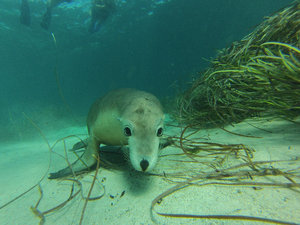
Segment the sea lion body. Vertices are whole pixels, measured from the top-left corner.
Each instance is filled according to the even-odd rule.
[[[82,157],[85,165],[80,161],[78,161],[72,165],[73,172],[80,171],[95,164],[95,157],[92,156],[96,154],[101,144],[117,146],[128,145],[130,162],[134,168],[139,171],[149,171],[153,169],[157,161],[159,149],[159,144],[163,129],[164,115],[162,107],[158,99],[153,95],[146,92],[133,89],[119,89],[110,92],[98,100],[91,106],[87,119],[87,124],[89,136],[86,149]]]

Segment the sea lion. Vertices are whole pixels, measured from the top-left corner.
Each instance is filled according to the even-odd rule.
[[[94,165],[96,161],[94,156],[97,155],[100,144],[116,146],[128,145],[129,149],[129,157],[131,164],[135,170],[146,172],[152,170],[157,162],[159,150],[160,139],[163,133],[164,113],[161,105],[158,99],[153,95],[143,91],[132,89],[117,89],[98,99],[90,108],[87,118],[87,125],[89,137],[88,136],[87,147],[82,157],[83,164],[79,159],[72,165],[72,169],[75,173],[85,169]],[[71,174],[70,168],[66,168],[56,173],[50,174],[50,178],[56,178]]]

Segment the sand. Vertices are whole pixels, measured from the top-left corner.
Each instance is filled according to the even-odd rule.
[[[161,203],[155,206],[156,211],[168,213],[181,213],[205,215],[241,215],[262,217],[292,222],[300,224],[300,199],[299,188],[295,191],[285,188],[229,186],[208,185],[200,187],[194,185],[181,190],[163,199]],[[88,202],[84,217],[83,224],[89,225],[96,224],[155,224],[150,215],[151,201],[160,194],[175,185],[162,177],[150,176],[135,172],[129,166],[122,171],[100,168],[92,196],[103,195],[101,199]],[[47,173],[56,171],[66,166],[66,162],[56,154],[52,154],[52,163],[48,172],[49,158],[49,149],[43,139],[37,135],[36,140],[0,144],[0,206],[27,190],[38,182]],[[234,135],[220,129],[201,130],[197,135],[207,141],[229,144],[244,144],[255,149],[254,160],[271,160],[294,159],[300,156],[300,126],[291,122],[278,120],[266,121],[257,121],[249,120],[234,126],[225,127],[227,130],[248,135],[258,136],[263,138],[248,138]],[[0,224],[23,224],[39,224],[40,219],[32,213],[30,207],[35,206],[40,196],[39,189],[36,187],[25,195],[0,210]],[[45,178],[41,183],[43,197],[38,207],[41,212],[48,210],[60,204],[68,198],[72,185],[71,181],[51,180]],[[84,202],[80,193],[62,208],[45,216],[45,224],[55,224],[66,225],[79,223]],[[222,220],[165,218],[154,213],[154,218],[157,224],[260,224],[254,222]],[[167,177],[170,172],[187,170],[191,165],[169,160],[162,156],[154,172],[165,173]],[[86,127],[72,127],[45,134],[51,146],[60,138],[73,134],[86,134]],[[84,195],[86,196],[92,180],[94,171],[80,178],[83,188]],[[180,152],[180,148],[168,147],[162,151],[162,155]],[[180,128],[168,127],[166,133],[170,135],[180,135]],[[211,168],[206,168],[193,163],[193,168],[202,172],[211,172]],[[64,155],[63,143],[59,143],[53,150]],[[299,169],[300,161],[288,165],[285,169]],[[289,182],[285,178],[269,178],[268,182],[275,181]],[[75,138],[66,141],[68,147],[77,142]],[[266,132],[249,125],[249,123],[272,132]],[[299,179],[293,178],[299,184]],[[180,159],[179,155],[174,159]],[[249,177],[246,181],[252,181]],[[75,185],[75,190],[79,189]]]

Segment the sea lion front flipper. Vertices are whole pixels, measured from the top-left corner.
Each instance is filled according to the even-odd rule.
[[[73,175],[73,173],[70,167],[67,167],[63,169],[53,173],[50,173],[48,179],[57,179]],[[87,172],[95,170],[96,166],[96,163],[91,166],[91,167],[83,169],[78,171],[74,171],[75,175],[79,175]]]
[[[88,138],[84,140],[82,140],[78,142],[73,145],[72,149],[71,149],[68,151],[75,152],[76,152],[83,149],[86,149],[88,141]]]
[[[161,138],[159,146],[160,149],[163,149],[174,144],[174,140],[173,140],[170,138]]]
[[[98,150],[99,146],[99,144],[97,140],[93,138],[89,137],[87,141],[88,143],[84,153],[73,163],[69,166],[65,168],[54,173],[50,173],[49,177],[47,178],[51,179],[55,179],[71,175],[77,175],[90,171],[96,166],[96,154],[99,154]],[[84,141],[80,141],[73,146],[73,150],[76,151],[81,148],[85,144]]]
[[[49,174],[48,179],[56,179],[65,177],[71,175],[72,173],[71,169],[68,167],[66,168],[65,168],[56,172],[52,173]]]

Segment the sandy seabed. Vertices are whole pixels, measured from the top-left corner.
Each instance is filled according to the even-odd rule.
[[[163,199],[154,209],[160,212],[184,214],[213,215],[243,215],[275,219],[300,224],[300,196],[299,189],[264,187],[256,188],[249,186],[231,186],[211,185],[201,186],[191,185]],[[148,176],[135,172],[129,167],[123,170],[116,170],[100,168],[98,174],[92,196],[104,195],[101,199],[88,202],[83,221],[84,225],[101,224],[155,224],[150,215],[151,202],[160,194],[175,185],[166,178],[155,176]],[[266,121],[257,121],[249,120],[233,126],[228,126],[226,129],[232,132],[261,137],[263,138],[248,138],[235,135],[220,129],[209,129],[198,132],[197,136],[213,142],[228,144],[244,144],[255,149],[253,161],[280,160],[298,159],[300,155],[300,126],[291,122],[278,120]],[[49,149],[41,137],[33,141],[28,141],[0,144],[0,206],[13,199],[37,183],[48,170],[49,160]],[[31,210],[31,206],[35,206],[40,197],[40,190],[36,187],[25,195],[0,210],[0,225],[39,224],[40,220]],[[46,178],[40,183],[43,193],[43,197],[38,207],[39,211],[44,212],[60,204],[69,197],[72,185],[72,181],[50,180]],[[83,206],[85,202],[80,193],[62,208],[45,216],[45,224],[55,224],[66,225],[79,223]],[[264,224],[251,221],[203,219],[168,218],[153,213],[153,218],[157,224]],[[170,171],[183,171],[185,167],[182,162],[167,160],[162,156],[153,172],[164,173],[167,178]],[[86,133],[86,127],[71,127],[67,129],[45,134],[51,146],[60,138],[73,134],[79,134]],[[66,162],[56,154],[52,154],[52,160],[49,172],[54,172],[66,166]],[[86,196],[92,181],[94,171],[79,178],[83,189],[83,195]],[[181,152],[180,148],[169,146],[162,151],[162,155]],[[167,127],[165,132],[169,135],[180,135],[180,128]],[[295,163],[287,164],[286,170],[299,170],[300,160]],[[64,156],[63,142],[60,142],[53,150]],[[77,140],[73,138],[65,140],[69,149]],[[271,182],[278,182],[272,177],[266,179]],[[252,125],[262,128],[271,132],[255,128]],[[292,178],[296,182],[300,182],[300,178]],[[204,172],[203,167],[199,167],[199,171]],[[175,156],[179,159],[184,156]],[[272,168],[272,164],[266,165]],[[197,164],[193,167],[197,169]],[[247,181],[251,181],[250,177]]]

